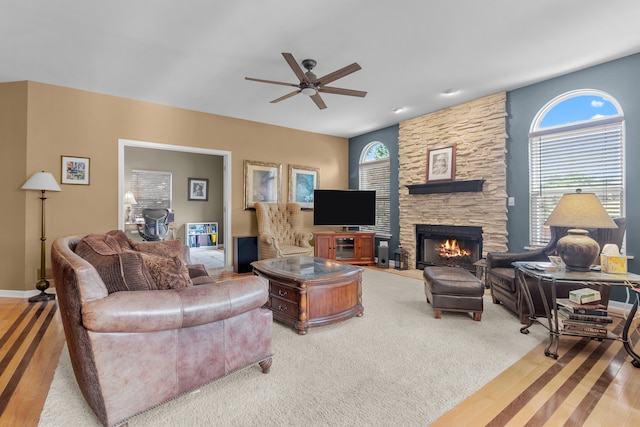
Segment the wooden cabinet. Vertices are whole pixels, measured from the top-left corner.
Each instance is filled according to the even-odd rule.
[[[314,254],[316,257],[335,260],[347,263],[365,265],[375,265],[375,232],[318,232],[314,233],[315,245]]]

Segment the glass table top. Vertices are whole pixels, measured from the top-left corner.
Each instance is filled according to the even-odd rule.
[[[608,273],[597,270],[592,270],[587,272],[573,271],[559,268],[555,269],[549,268],[551,263],[544,263],[535,261],[525,262],[514,262],[513,265],[517,268],[522,268],[529,274],[538,277],[557,280],[598,281],[613,283],[621,283],[628,282],[640,284],[640,275],[632,273]]]
[[[284,274],[296,278],[310,278],[329,275],[346,273],[361,270],[362,268],[348,264],[321,258],[306,256],[275,258],[252,262],[251,265],[259,271],[274,274]]]

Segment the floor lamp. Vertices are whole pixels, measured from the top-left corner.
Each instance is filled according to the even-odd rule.
[[[40,277],[35,287],[40,291],[40,294],[29,298],[29,302],[36,302],[47,301],[55,299],[55,294],[49,294],[44,291],[49,288],[50,284],[46,277],[45,260],[46,250],[45,241],[46,243],[45,228],[45,191],[61,191],[60,187],[51,173],[42,171],[34,174],[28,179],[22,187],[23,190],[36,190],[41,191],[41,249],[40,272]]]

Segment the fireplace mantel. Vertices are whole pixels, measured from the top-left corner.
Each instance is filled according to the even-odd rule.
[[[483,184],[486,180],[470,180],[466,181],[456,181],[432,183],[409,185],[405,186],[409,189],[409,194],[424,194],[443,193],[466,192],[481,192],[483,188]]]

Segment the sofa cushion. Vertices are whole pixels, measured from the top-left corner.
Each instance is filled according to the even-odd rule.
[[[131,242],[133,249],[140,252],[168,257],[178,257],[183,263],[187,263],[183,256],[183,246],[181,240],[167,240],[169,241],[147,242]]]
[[[112,230],[106,234],[114,239],[109,239],[113,242],[116,242],[119,248],[124,248],[133,249],[132,242],[126,235],[124,231],[120,230]]]
[[[133,251],[123,252],[117,237],[109,234],[91,234],[84,237],[76,246],[74,252],[92,264],[104,282],[108,292],[149,290],[157,288],[149,271],[146,267],[141,254]]]
[[[164,256],[149,252],[141,252],[127,249],[123,249],[124,253],[132,252],[141,255],[143,261],[158,289],[164,290],[169,289],[176,289],[194,285],[189,275],[189,271],[187,267],[178,256]]]

